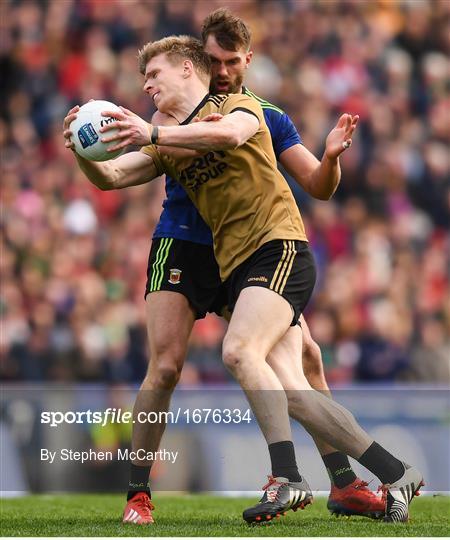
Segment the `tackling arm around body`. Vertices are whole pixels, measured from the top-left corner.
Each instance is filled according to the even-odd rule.
[[[259,130],[259,120],[251,114],[241,111],[235,111],[220,118],[213,122],[195,122],[187,125],[165,126],[159,127],[157,141],[152,141],[159,145],[165,146],[187,148],[200,151],[233,149],[243,144]],[[102,128],[103,142],[117,141],[117,144],[108,150],[112,152],[124,148],[130,144],[144,146],[150,144],[153,125],[146,122],[141,118],[125,108],[121,107],[122,112],[112,111],[105,111],[103,115],[115,117],[116,121]],[[119,129],[116,134],[108,136],[107,132],[112,129]]]
[[[158,150],[161,154],[177,158],[196,157],[204,154],[204,152],[183,147],[165,146],[158,143]],[[175,126],[179,125],[178,121],[172,116],[156,111],[152,117],[151,124],[158,127],[165,126]],[[213,122],[221,119],[223,116],[217,113],[213,113],[201,119],[201,120],[197,117],[193,119],[193,123],[200,122]]]
[[[152,159],[149,155],[141,152],[130,152],[117,158],[104,162],[96,162],[87,160],[77,154],[74,150],[74,145],[71,139],[73,134],[70,130],[70,124],[76,117],[79,107],[77,106],[69,111],[64,119],[63,130],[66,148],[73,150],[79,166],[91,183],[102,190],[120,189],[146,183],[158,176],[156,168]],[[161,153],[175,157],[194,157],[199,155],[199,151],[188,148],[182,145],[157,145]],[[153,115],[152,123],[161,126],[192,127],[190,126],[178,126],[178,123],[172,116],[157,112]],[[195,118],[193,126],[217,121],[222,119],[222,115],[214,113],[199,121]],[[142,146],[149,144],[149,130],[152,126],[139,117],[130,112],[134,119],[137,126],[145,124],[147,142],[143,142]],[[121,143],[121,148],[132,143]],[[185,132],[181,135],[185,138]]]

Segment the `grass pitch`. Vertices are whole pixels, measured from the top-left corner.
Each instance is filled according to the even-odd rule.
[[[410,522],[406,524],[388,524],[361,517],[343,518],[332,517],[327,510],[325,498],[318,498],[303,511],[291,512],[275,522],[265,525],[249,526],[241,519],[242,510],[253,503],[253,499],[235,498],[200,495],[166,496],[155,494],[154,501],[156,508],[154,514],[156,522],[153,526],[123,525],[121,519],[124,503],[124,495],[38,495],[0,501],[2,536],[118,536],[232,536],[353,536],[447,536],[450,530],[450,498],[441,496],[417,498],[413,501]]]

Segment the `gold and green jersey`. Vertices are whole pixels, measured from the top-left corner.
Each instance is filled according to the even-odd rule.
[[[155,145],[146,146],[141,150],[153,158],[158,174],[167,174],[181,183],[202,217],[211,229],[213,235],[215,256],[219,265],[222,280],[226,279],[234,269],[248,258],[263,244],[272,240],[306,240],[304,226],[296,203],[287,182],[278,170],[270,133],[265,121],[261,103],[244,93],[225,95],[207,95],[183,124],[187,124],[195,117],[203,118],[212,113],[229,114],[240,109],[258,118],[259,127],[256,133],[244,144],[234,149],[209,151],[198,157],[167,156],[160,153]]]

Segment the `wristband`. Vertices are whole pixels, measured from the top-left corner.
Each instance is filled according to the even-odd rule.
[[[157,144],[157,142],[159,134],[159,130],[158,126],[153,126],[152,132],[151,135],[151,143],[153,144]]]

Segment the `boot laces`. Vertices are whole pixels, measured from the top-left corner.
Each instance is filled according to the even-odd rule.
[[[268,475],[268,483],[263,486],[262,488],[266,493],[267,498],[269,502],[273,502],[276,501],[278,494],[278,488],[282,486],[283,484],[279,482],[272,475]]]
[[[371,499],[378,499],[377,495],[371,491],[368,487],[372,480],[369,482],[367,482],[363,480],[358,480],[352,487],[357,490],[364,492],[365,496]],[[379,489],[377,492],[378,493]]]
[[[150,517],[151,515],[151,511],[155,509],[151,501],[148,496],[144,493],[143,493],[138,496],[134,498],[133,502],[136,506],[138,510],[142,515],[146,517]]]
[[[365,491],[367,490],[365,489],[369,484],[370,483],[363,480],[360,480],[354,484],[353,487],[356,489],[361,489]]]

